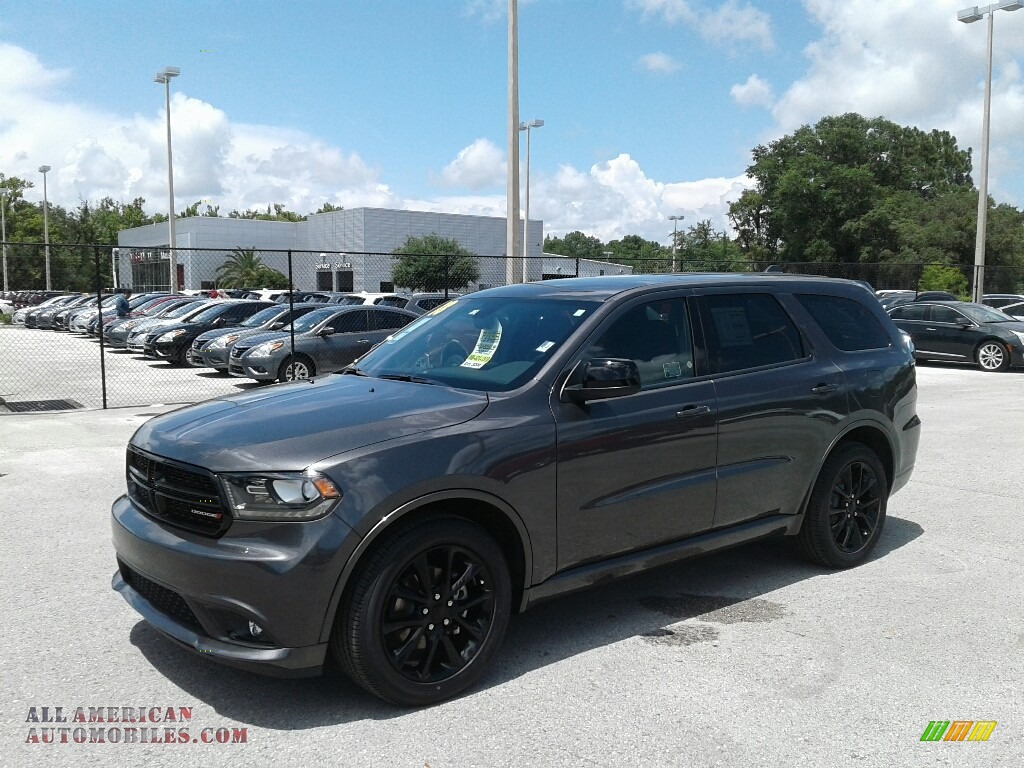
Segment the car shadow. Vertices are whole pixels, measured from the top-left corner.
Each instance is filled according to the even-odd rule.
[[[228,370],[208,369],[204,368],[200,369],[195,370],[196,375],[203,378],[224,379],[229,376]]]
[[[523,614],[513,616],[502,647],[485,677],[465,695],[489,689],[565,659],[637,636],[650,643],[683,646],[716,640],[721,624],[764,623],[786,616],[786,602],[764,597],[793,584],[831,573],[795,557],[791,540],[774,538],[656,569],[539,605]],[[363,720],[387,720],[415,711],[382,702],[352,682],[330,662],[322,678],[278,679],[228,667],[183,649],[141,620],[131,631],[130,639],[156,670],[180,688],[214,708],[220,714],[247,725],[282,730],[300,730]],[[918,523],[889,516],[883,537],[872,556],[876,562],[919,537],[924,531]],[[689,618],[700,621],[678,626]]]

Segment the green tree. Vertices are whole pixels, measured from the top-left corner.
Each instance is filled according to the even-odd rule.
[[[569,258],[583,258],[597,260],[606,260],[603,254],[605,248],[602,242],[598,238],[586,235],[579,231],[574,231],[567,234],[564,238],[550,237],[545,237],[544,252],[565,256]]]
[[[747,172],[757,183],[730,206],[730,215],[742,245],[752,257],[793,262],[811,261],[852,263],[860,261],[864,251],[878,245],[869,215],[892,194],[905,193],[921,199],[936,198],[957,189],[970,188],[971,152],[958,149],[955,138],[948,133],[900,126],[881,117],[870,119],[854,113],[821,119],[815,126],[806,126],[766,146],[755,146]]]
[[[968,281],[960,269],[948,266],[936,264],[929,264],[923,268],[918,284],[918,291],[936,290],[941,291],[946,291],[954,295],[965,299],[969,297]]]
[[[632,267],[635,273],[644,273],[667,272],[671,267],[671,251],[659,243],[647,240],[635,234],[625,236],[619,240],[613,240],[609,242],[604,250],[612,252],[610,257],[601,256],[602,260],[610,261]]]
[[[247,248],[236,247],[228,258],[216,271],[217,284],[221,287],[230,288],[241,288],[245,287],[256,288],[288,288],[288,278],[280,272],[264,264],[255,247]]]
[[[403,245],[393,251],[396,262],[392,269],[392,277],[395,285],[417,291],[459,290],[478,280],[480,275],[475,254],[461,246],[456,239],[446,239],[434,233],[423,237],[409,237]]]

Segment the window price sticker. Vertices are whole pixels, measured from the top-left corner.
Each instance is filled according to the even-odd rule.
[[[499,345],[502,333],[502,328],[499,322],[497,329],[492,330],[482,329],[473,350],[462,363],[461,367],[473,369],[479,369],[491,361]]]

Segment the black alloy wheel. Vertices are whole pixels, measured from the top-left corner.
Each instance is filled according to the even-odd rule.
[[[510,581],[504,555],[490,536],[470,522],[454,518],[438,518],[415,524],[386,541],[370,558],[355,576],[355,585],[338,617],[331,645],[347,674],[370,692],[394,703],[416,706],[436,703],[461,693],[481,676],[500,643],[510,614]]]
[[[825,463],[814,485],[797,542],[803,554],[815,563],[836,568],[851,567],[864,561],[879,539],[885,520],[888,492],[887,478],[876,453],[861,443],[848,443],[835,450]]]

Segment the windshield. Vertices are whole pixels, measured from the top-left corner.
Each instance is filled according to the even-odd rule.
[[[471,297],[456,300],[441,306],[399,331],[359,361],[358,369],[372,376],[407,376],[425,378],[455,387],[474,390],[508,391],[525,384],[561,346],[578,326],[597,309],[599,302],[570,299],[521,299]]]
[[[200,311],[208,302],[189,302],[178,307],[171,311],[166,313],[165,318],[180,318],[190,314],[191,313]]]
[[[965,305],[956,307],[971,319],[979,323],[995,323],[1011,321],[1016,319],[997,309],[981,305]]]
[[[337,312],[337,308],[333,307],[328,309],[320,309],[312,311],[293,321],[290,326],[285,326],[281,331],[291,331],[293,328],[296,333],[300,333],[308,331],[323,321]]]
[[[256,328],[275,319],[288,311],[287,307],[274,306],[276,307],[269,307],[258,312],[240,324],[240,327],[249,328]]]
[[[226,304],[218,302],[187,318],[192,322],[201,324],[209,322],[215,319],[225,312],[227,308]]]

